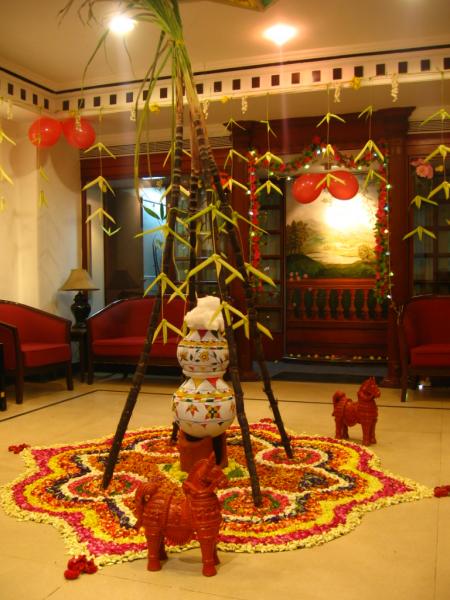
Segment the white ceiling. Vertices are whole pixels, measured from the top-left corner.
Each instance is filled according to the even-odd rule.
[[[318,2],[302,0],[280,0],[262,13],[201,0],[181,4],[185,36],[195,71],[280,60],[281,57],[292,58],[334,55],[348,51],[385,50],[450,42],[450,0],[322,0]],[[56,90],[79,87],[84,68],[98,41],[106,15],[113,13],[120,3],[112,1],[101,1],[98,6],[98,23],[83,24],[76,11],[82,0],[75,0],[71,11],[62,20],[58,19],[58,13],[68,0],[22,0],[1,2],[0,37],[0,59],[4,66],[13,68]],[[97,56],[87,73],[87,83],[114,82],[142,77],[152,55],[159,33],[153,25],[140,23],[128,38],[128,45],[133,65],[129,63],[121,40],[110,34],[106,50]],[[285,46],[282,55],[273,44],[262,37],[262,32],[270,25],[281,21],[292,24],[298,28],[299,35]]]
[[[280,0],[263,13],[233,7],[214,2],[190,0],[181,4],[185,36],[195,71],[200,71],[307,58],[336,56],[350,53],[418,47],[450,43],[450,0],[444,0],[298,0]],[[83,71],[99,39],[106,17],[117,9],[119,2],[101,1],[98,6],[98,23],[85,24],[80,19],[76,9],[83,0],[75,0],[72,9],[61,21],[57,15],[68,0],[32,0],[8,1],[2,0],[0,13],[0,66],[56,91],[80,87]],[[132,60],[131,65],[122,41],[110,34],[106,49],[98,54],[88,69],[86,85],[134,80],[142,77],[153,55],[158,33],[153,25],[139,23],[128,39],[127,44]],[[271,99],[271,117],[293,114],[323,114],[326,100],[312,93],[293,98]],[[439,85],[409,83],[400,94],[400,103],[420,105],[439,104]],[[262,37],[262,33],[268,26],[281,21],[296,26],[300,34],[280,51],[273,44]],[[340,111],[359,110],[367,103],[344,90]],[[392,102],[387,85],[376,92],[377,101],[388,106]],[[210,111],[216,113],[215,121],[228,120],[230,109],[218,106]],[[264,101],[254,100],[251,110],[265,111]],[[254,118],[250,111],[246,118]],[[404,90],[409,97],[406,102]]]

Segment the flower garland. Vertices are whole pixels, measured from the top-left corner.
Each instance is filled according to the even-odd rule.
[[[279,432],[272,420],[264,419],[249,425],[262,489],[263,506],[254,507],[240,430],[236,425],[228,430],[229,467],[224,470],[228,483],[218,491],[223,517],[218,546],[220,551],[243,552],[276,552],[309,547],[325,543],[354,529],[366,512],[399,503],[433,496],[433,491],[410,480],[393,475],[381,468],[379,460],[370,449],[345,440],[288,432],[295,457],[289,460],[279,446]],[[21,520],[30,520],[53,524],[63,535],[70,558],[64,576],[72,580],[84,573],[93,573],[103,565],[146,557],[146,543],[144,532],[135,530],[134,494],[141,482],[150,479],[167,488],[168,492],[179,487],[186,474],[180,470],[178,452],[171,442],[171,427],[150,427],[125,434],[120,460],[110,487],[105,492],[101,485],[104,462],[111,445],[111,436],[75,444],[66,444],[44,447],[23,448],[21,454],[27,466],[26,471],[12,482],[0,487],[0,504],[8,514]],[[198,542],[193,541],[183,546],[168,544],[168,551],[177,552],[196,546]],[[444,496],[448,489],[437,489],[437,495]]]
[[[249,152],[247,156],[248,160],[248,167],[249,211],[250,220],[255,226],[259,226],[259,217],[260,203],[256,193],[257,187],[256,156],[254,152]],[[250,262],[255,268],[259,268],[261,256],[260,246],[261,236],[261,232],[257,229],[253,229],[250,233]]]
[[[377,161],[377,167],[373,170],[377,174],[378,192],[378,203],[374,230],[375,236],[375,284],[374,293],[376,301],[380,303],[391,298],[392,276],[390,265],[389,236],[389,195],[390,185],[387,180],[388,170],[388,155],[386,142],[380,141],[379,146],[384,155],[384,161]],[[286,162],[268,164],[266,161],[266,166],[270,167],[269,176],[289,180],[303,169],[307,170],[325,154],[327,144],[318,136],[314,136],[310,145],[306,147],[300,155]],[[259,227],[260,203],[256,194],[257,182],[256,164],[259,158],[257,150],[251,150],[248,154],[248,178],[250,194],[249,213],[252,223]],[[363,157],[356,163],[352,155],[342,153],[335,146],[331,145],[333,164],[347,169],[360,170],[373,164],[374,160],[373,152],[367,151]],[[260,263],[261,257],[260,243],[262,234],[255,230],[251,232],[250,251],[251,262],[257,267]]]

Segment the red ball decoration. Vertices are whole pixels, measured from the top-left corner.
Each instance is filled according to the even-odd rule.
[[[28,131],[28,137],[32,144],[39,147],[49,147],[55,144],[61,135],[62,129],[61,123],[55,119],[48,117],[39,117],[30,127]]]
[[[353,198],[359,190],[359,184],[357,178],[353,174],[348,171],[340,170],[332,171],[332,175],[339,178],[343,183],[334,179],[333,178],[328,186],[330,194],[338,199],[345,200]]]
[[[312,202],[317,199],[325,185],[323,184],[319,186],[318,185],[323,176],[321,173],[306,173],[296,178],[292,187],[292,193],[296,201],[303,204],[307,204]]]
[[[78,124],[76,119],[72,117],[63,121],[62,128],[65,138],[69,144],[79,149],[85,149],[91,147],[95,141],[96,137],[95,131],[90,122],[83,118],[80,118]]]

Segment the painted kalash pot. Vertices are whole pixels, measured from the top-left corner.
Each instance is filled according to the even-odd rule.
[[[228,344],[223,334],[224,324],[221,312],[212,320],[220,305],[219,298],[208,296],[197,300],[197,306],[186,314],[185,321],[190,333],[178,344],[177,357],[186,379],[173,395],[173,408],[174,420],[185,434],[184,439],[193,440],[203,438],[215,438],[222,435],[235,419],[235,400],[231,389],[222,378],[229,364]]]

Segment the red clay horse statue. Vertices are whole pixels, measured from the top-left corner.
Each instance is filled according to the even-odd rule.
[[[335,437],[339,439],[349,439],[348,428],[358,423],[362,425],[363,440],[363,444],[368,446],[376,443],[375,430],[378,414],[378,409],[374,399],[380,397],[380,391],[373,376],[363,382],[357,393],[358,401],[354,402],[346,396],[344,392],[336,391],[333,397],[334,410],[332,414],[335,418],[336,428],[336,432]]]
[[[135,514],[137,518],[136,529],[144,525],[148,549],[148,570],[152,571],[161,570],[161,560],[167,559],[164,543],[165,538],[180,546],[196,538],[200,544],[203,566],[203,575],[212,576],[216,574],[216,566],[219,562],[216,550],[216,543],[222,518],[220,504],[214,489],[225,484],[227,480],[221,468],[216,465],[214,452],[208,459],[202,459],[197,462],[182,485],[182,490],[176,489],[169,492],[159,485],[152,483],[143,484],[137,489],[135,499]]]

